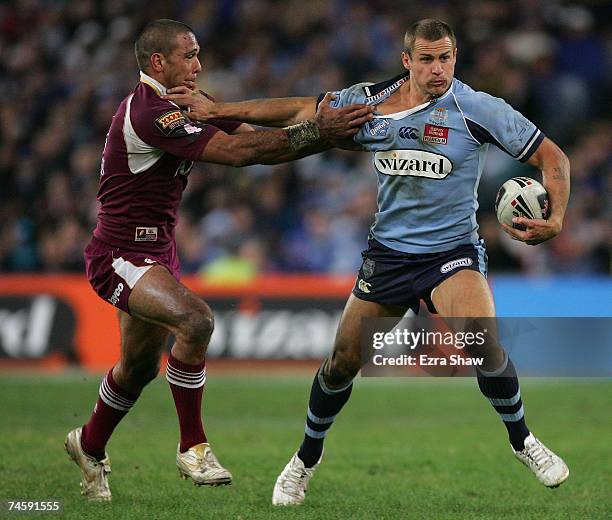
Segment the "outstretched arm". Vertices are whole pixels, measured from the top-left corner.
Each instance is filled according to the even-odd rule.
[[[303,97],[260,99],[231,103],[222,103],[214,102],[200,92],[190,90],[184,86],[179,86],[168,90],[168,94],[164,98],[188,109],[190,118],[205,121],[209,119],[230,119],[265,126],[280,127],[294,124],[298,122],[313,119],[317,110],[316,97]]]
[[[547,219],[530,219],[523,217],[513,217],[513,222],[526,227],[525,231],[515,229],[503,224],[504,230],[515,239],[525,242],[530,245],[535,245],[552,238],[561,232],[563,220],[569,197],[570,189],[570,162],[565,154],[552,140],[545,138],[537,149],[527,162],[541,170],[543,175],[543,184],[548,193],[549,201],[549,215]]]
[[[211,138],[201,155],[199,160],[230,165],[239,167],[254,164],[273,164],[296,159],[325,150],[356,134],[361,125],[372,118],[372,108],[364,105],[352,105],[338,109],[330,108],[331,94],[327,94],[319,106],[313,120],[309,120],[281,129],[241,133],[229,135],[219,131]]]

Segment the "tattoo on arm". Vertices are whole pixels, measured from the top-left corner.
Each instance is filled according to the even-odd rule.
[[[552,179],[555,180],[567,180],[568,176],[566,172],[560,167],[554,167],[553,170]]]

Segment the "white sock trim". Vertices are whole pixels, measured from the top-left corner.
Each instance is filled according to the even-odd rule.
[[[107,376],[102,381],[99,390],[99,396],[104,403],[111,407],[121,411],[129,411],[135,402],[121,396],[112,390],[107,381]]]
[[[320,370],[317,373],[318,381],[323,392],[329,395],[332,395],[340,393],[348,389],[353,383],[353,381],[349,382],[346,386],[338,389],[330,389],[326,384],[323,376]]]
[[[508,363],[509,357],[506,351],[504,349],[504,360],[500,366],[500,367],[493,371],[486,371],[480,368],[477,369],[479,373],[486,377],[494,377],[498,376],[506,370]]]
[[[168,362],[166,369],[166,378],[169,383],[178,386],[186,388],[198,388],[204,386],[206,379],[206,366],[200,372],[196,373],[182,371],[174,367]]]

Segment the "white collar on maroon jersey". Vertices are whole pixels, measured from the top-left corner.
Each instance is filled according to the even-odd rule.
[[[144,72],[140,71],[140,81],[148,85],[154,89],[158,95],[166,95],[168,89],[156,80],[144,73]]]

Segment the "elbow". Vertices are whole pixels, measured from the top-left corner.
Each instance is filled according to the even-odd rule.
[[[569,178],[570,166],[570,161],[568,157],[562,149],[557,145],[553,143],[554,145],[555,158],[559,165],[562,169],[562,171],[566,172]]]
[[[571,168],[571,164],[568,156],[562,151],[561,152],[561,160],[565,167],[567,172],[568,172],[568,176],[569,178]]]

